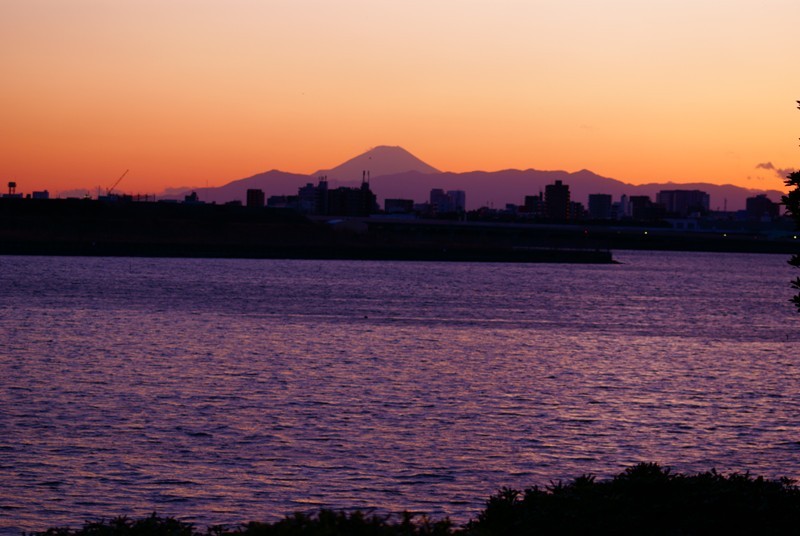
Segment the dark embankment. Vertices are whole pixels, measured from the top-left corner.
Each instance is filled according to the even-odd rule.
[[[718,534],[795,534],[800,524],[800,490],[790,481],[755,478],[747,474],[722,475],[712,471],[695,475],[675,474],[655,464],[644,463],[627,469],[612,479],[598,482],[592,476],[582,476],[566,484],[558,483],[543,489],[536,487],[523,491],[504,489],[489,499],[484,510],[464,527],[456,528],[447,520],[436,521],[406,515],[398,519],[381,516],[323,510],[314,515],[296,514],[273,523],[252,522],[238,527],[211,527],[201,531],[189,524],[173,519],[154,516],[139,520],[120,518],[105,522],[88,523],[81,529],[53,528],[38,534],[54,536],[127,535],[314,535],[452,535],[475,536],[541,534],[697,535]]]
[[[132,202],[107,202],[74,199],[65,200],[0,199],[0,254],[181,257],[403,260],[514,262],[553,262],[612,263],[610,252],[572,241],[542,241],[522,234],[517,230],[494,229],[490,231],[477,227],[399,227],[376,224],[368,220],[312,221],[289,210],[220,205]]]
[[[454,238],[468,236],[472,239],[489,240],[493,243],[514,243],[530,247],[547,248],[566,248],[596,250],[645,250],[753,253],[775,253],[788,254],[800,250],[800,241],[796,237],[796,233],[782,225],[764,226],[742,224],[733,229],[700,228],[692,231],[672,229],[666,222],[618,222],[588,221],[565,224],[549,223],[471,222],[375,219],[369,222],[369,228],[389,236],[405,236],[409,237],[434,236]]]

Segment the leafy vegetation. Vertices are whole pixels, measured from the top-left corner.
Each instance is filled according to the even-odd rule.
[[[785,181],[786,185],[792,188],[787,195],[783,196],[782,199],[788,213],[794,218],[797,229],[800,230],[800,171],[795,171],[787,176]],[[792,287],[799,292],[792,298],[792,300],[800,313],[800,277],[797,277],[792,283]],[[790,265],[800,268],[800,254],[795,254],[789,261]],[[798,109],[800,109],[800,101],[797,101]]]
[[[800,490],[786,479],[772,481],[740,474],[725,476],[712,471],[692,476],[674,474],[656,464],[643,463],[627,469],[609,481],[598,482],[591,476],[582,476],[567,484],[556,483],[544,489],[536,487],[521,492],[506,489],[491,498],[477,520],[466,527],[468,535],[549,534],[779,534],[792,532],[800,519]]]
[[[581,476],[566,484],[559,482],[543,488],[535,487],[522,491],[505,488],[490,498],[477,518],[461,528],[454,528],[449,520],[434,521],[405,514],[400,520],[360,512],[348,513],[324,510],[312,515],[298,513],[273,523],[251,523],[234,528],[212,527],[200,532],[190,524],[154,515],[136,522],[123,517],[106,522],[87,523],[82,529],[54,528],[37,534],[43,536],[226,536],[231,535],[274,536],[300,535],[305,536],[483,536],[533,534],[652,534],[656,535],[735,534],[794,534],[800,524],[800,489],[789,479],[772,480],[735,473],[727,476],[711,471],[695,475],[676,474],[654,463],[643,463],[627,469],[609,481],[596,481],[592,475]]]

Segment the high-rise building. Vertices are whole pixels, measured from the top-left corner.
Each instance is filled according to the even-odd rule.
[[[666,216],[664,206],[658,203],[653,203],[649,196],[630,196],[630,203],[631,215],[634,220],[645,221],[656,221],[662,219]]]
[[[378,211],[375,194],[370,190],[369,183],[364,180],[360,188],[353,188],[341,187],[327,191],[327,212],[324,214],[340,216],[367,216]]]
[[[524,212],[528,214],[530,217],[537,218],[541,218],[546,216],[545,205],[542,192],[537,195],[526,195],[524,199]]]
[[[631,216],[631,205],[629,196],[623,194],[620,198],[617,217],[619,219],[626,218]]]
[[[709,212],[710,197],[708,193],[698,190],[663,190],[657,193],[656,202],[664,207],[667,213],[680,216],[687,216],[696,213],[703,214]]]
[[[583,204],[575,201],[571,201],[569,211],[569,220],[580,220],[585,219],[587,212]]]
[[[300,212],[308,214],[327,214],[329,201],[327,176],[324,176],[319,179],[318,185],[314,187],[313,183],[307,183],[306,186],[299,188],[298,193],[298,207]]]
[[[465,191],[461,190],[451,190],[446,192],[440,188],[435,188],[430,191],[430,205],[436,213],[442,214],[456,212],[464,212],[466,207],[465,198]]]
[[[771,220],[777,218],[779,213],[779,205],[773,202],[764,194],[761,194],[754,197],[750,197],[746,199],[746,210],[748,218],[756,220],[761,220],[766,219]]]
[[[451,211],[450,200],[444,190],[440,188],[435,188],[430,191],[429,202],[434,211],[438,213],[446,213]]]
[[[554,184],[545,186],[545,198],[546,214],[549,219],[560,221],[569,220],[570,206],[570,193],[568,185],[563,184],[561,180],[556,180]]]
[[[612,219],[612,196],[609,194],[590,194],[588,198],[588,209],[590,218],[600,220]]]
[[[375,194],[370,190],[367,172],[364,172],[361,188],[353,188],[341,187],[329,190],[327,177],[321,177],[317,186],[310,183],[298,189],[298,208],[301,212],[309,214],[345,216],[367,216],[378,211]]]
[[[265,195],[263,190],[259,189],[248,189],[246,192],[246,206],[249,207],[262,208],[265,204]]]
[[[464,212],[466,209],[466,203],[465,199],[466,193],[462,190],[451,190],[447,192],[447,195],[450,199],[451,206],[453,211],[458,212]]]

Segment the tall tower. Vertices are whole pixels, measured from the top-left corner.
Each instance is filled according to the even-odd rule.
[[[569,219],[570,203],[570,193],[568,185],[563,184],[561,180],[556,180],[554,184],[545,186],[545,202],[547,217],[552,220],[559,221],[564,221]]]

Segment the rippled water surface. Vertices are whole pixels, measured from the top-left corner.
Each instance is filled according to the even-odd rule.
[[[682,471],[721,470],[800,478],[800,318],[789,303],[792,272],[784,256],[642,252],[616,252],[620,265],[555,265],[245,260],[0,257],[0,531],[11,533],[116,516],[174,515],[202,526],[275,519],[290,512],[332,508],[376,508],[378,512],[415,511],[466,522],[502,486],[524,487],[591,472],[605,478],[638,461],[656,461]]]

